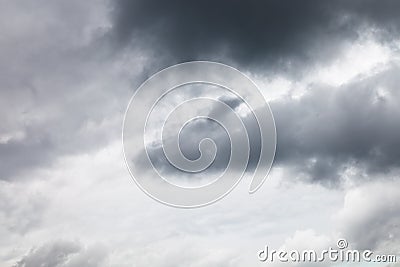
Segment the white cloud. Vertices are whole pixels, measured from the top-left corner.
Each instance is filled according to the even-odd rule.
[[[89,267],[96,267],[107,266],[106,263],[108,251],[106,247],[99,244],[95,244],[88,246],[82,246],[78,241],[72,241],[58,240],[42,245],[41,247],[33,249],[12,267],[35,267],[39,266],[54,267],[78,267],[82,266]]]
[[[368,249],[375,250],[387,253],[398,253],[400,249],[398,241],[400,237],[400,196],[399,192],[400,184],[397,180],[386,180],[371,182],[352,188],[346,193],[344,206],[338,213],[337,218],[338,228],[342,231],[343,235],[348,237],[350,241],[354,243],[354,246],[363,249]]]
[[[317,82],[333,86],[339,86],[347,83],[353,79],[365,77],[380,71],[385,68],[388,63],[392,60],[392,53],[389,47],[371,39],[368,39],[349,44],[344,53],[328,66],[320,66],[320,68],[312,72],[306,79],[309,82]]]

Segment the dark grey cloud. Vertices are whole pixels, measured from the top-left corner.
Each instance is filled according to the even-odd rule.
[[[189,1],[175,0],[171,1],[121,0],[113,4],[113,27],[109,34],[119,48],[134,44],[147,48],[161,61],[165,60],[170,63],[197,59],[210,60],[219,60],[232,64],[263,66],[262,69],[297,71],[304,70],[308,64],[332,59],[346,42],[358,39],[361,34],[375,28],[390,40],[400,29],[399,9],[400,5],[397,1],[390,0],[378,1],[319,1],[315,0],[299,1],[280,1],[276,0],[260,1],[231,1],[223,0]]]
[[[228,61],[244,64],[256,62],[287,63],[299,61],[305,63],[323,50],[337,49],[344,40],[351,40],[358,37],[357,28],[364,23],[382,29],[389,39],[397,33],[398,19],[396,12],[398,3],[393,1],[365,1],[362,5],[357,1],[349,3],[345,2],[308,1],[302,2],[268,1],[264,2],[214,1],[118,1],[112,4],[113,10],[110,30],[89,3],[72,1],[67,4],[47,4],[43,0],[39,6],[29,5],[29,12],[24,8],[26,3],[17,1],[11,5],[4,6],[2,30],[7,33],[2,39],[0,55],[3,59],[0,64],[0,109],[1,113],[0,138],[0,179],[9,180],[14,176],[38,166],[49,166],[58,156],[89,150],[109,141],[118,135],[124,107],[131,93],[128,87],[144,78],[153,65],[162,65],[164,57],[178,61],[198,58],[218,59],[221,55]],[[117,49],[137,41],[143,49],[148,48],[155,57],[141,68],[139,73],[130,72],[131,77],[123,77],[121,84],[117,82],[120,74],[110,73],[110,69],[121,63],[117,61],[127,57]],[[323,174],[335,161],[328,159],[316,169]],[[18,14],[26,19],[20,23],[10,23],[14,17],[6,14]],[[104,41],[111,37],[114,46],[108,47]],[[99,14],[106,15],[108,11],[100,10]],[[37,19],[46,16],[46,21]],[[110,130],[97,130],[106,127]]]
[[[278,146],[276,158],[276,163],[294,167],[295,173],[307,173],[312,180],[324,181],[330,183],[343,178],[343,172],[352,167],[360,168],[362,170],[360,178],[368,179],[368,174],[389,173],[400,166],[400,154],[398,148],[400,144],[400,125],[397,120],[400,116],[400,109],[397,104],[400,100],[400,96],[398,88],[400,68],[396,65],[392,65],[386,70],[377,74],[364,79],[358,79],[345,85],[335,88],[324,86],[314,86],[300,98],[284,98],[271,103],[277,125],[278,137]]]
[[[330,184],[339,182],[343,177],[344,172],[354,167],[361,170],[360,179],[368,179],[369,175],[379,173],[388,173],[399,167],[400,155],[397,148],[400,144],[400,124],[396,122],[400,116],[400,110],[397,104],[400,99],[398,88],[399,80],[398,75],[400,68],[395,65],[382,72],[364,79],[358,79],[337,88],[321,85],[314,85],[300,98],[287,97],[270,103],[274,113],[278,135],[278,144],[276,158],[276,163],[292,168],[295,174],[304,174],[311,180]]]
[[[292,230],[328,224],[331,207],[325,209],[324,203],[331,204],[327,191],[314,195],[318,188],[302,190],[297,187],[283,195],[281,188],[254,196],[251,200],[244,196],[200,211],[193,212],[165,209],[129,186],[120,151],[109,153],[108,149],[102,150],[107,143],[117,141],[120,145],[120,133],[124,110],[133,91],[156,68],[191,59],[210,59],[241,66],[241,70],[259,73],[269,70],[285,75],[284,70],[299,72],[315,64],[324,64],[339,54],[344,45],[361,37],[360,33],[374,31],[373,40],[389,42],[399,36],[399,1],[393,1],[248,1],[166,1],[126,0],[113,2],[93,0],[83,1],[16,0],[0,2],[0,213],[1,259],[19,267],[47,266],[52,267],[93,267],[108,266],[107,258],[110,251],[101,245],[88,245],[68,240],[72,235],[95,242],[99,237],[113,247],[112,257],[114,265],[161,266],[196,265],[201,266],[253,266],[240,260],[254,259],[258,246],[278,234],[284,239]],[[386,71],[336,88],[313,83],[301,98],[284,97],[271,103],[278,129],[278,146],[276,165],[314,182],[337,185],[342,178],[342,172],[350,166],[361,169],[365,179],[380,179],[400,167],[399,142],[399,66],[390,66]],[[361,196],[378,194],[370,199],[368,208],[362,200],[345,206],[344,234],[360,247],[378,248],[388,243],[398,249],[399,228],[398,185],[389,183],[361,191]],[[216,140],[220,155],[215,162],[214,171],[221,171],[226,164],[229,151],[226,135],[218,126],[199,120],[183,131],[182,147],[187,157],[196,158],[198,141],[206,136]],[[254,118],[245,113],[241,115],[251,137],[250,167],[254,167],[259,151],[258,133]],[[69,162],[70,158],[55,167],[51,165],[62,156],[84,153],[90,155]],[[237,110],[242,106],[241,101],[225,96],[220,99]],[[166,165],[164,159],[158,158],[160,147],[155,146],[153,152],[161,167]],[[39,243],[23,256],[19,249],[29,248]],[[52,241],[55,233],[68,239]],[[354,212],[368,210],[370,218]],[[294,224],[290,219],[294,213],[298,218]],[[312,195],[308,201],[303,200],[302,195]],[[113,8],[109,22],[109,7]],[[323,216],[312,216],[319,211]]]
[[[229,136],[240,134],[238,131],[229,133],[220,125],[213,121],[205,118],[194,120],[187,124],[182,129],[179,136],[179,141],[181,152],[189,159],[194,160],[200,157],[200,152],[198,147],[201,141],[206,138],[210,138],[215,142],[218,152],[212,164],[205,170],[199,173],[187,173],[179,170],[170,164],[164,153],[160,140],[148,145],[147,150],[150,158],[153,164],[161,174],[171,178],[175,175],[180,179],[189,176],[190,181],[194,181],[202,179],[212,180],[222,173],[229,162],[231,154],[231,146]],[[240,116],[244,125],[248,131],[250,149],[249,162],[247,169],[248,172],[253,172],[257,164],[260,153],[260,142],[261,138],[256,119],[242,100],[236,97],[232,94],[220,97],[219,101],[223,102],[238,112],[241,107]],[[212,114],[219,114],[220,119],[224,115],[218,106],[210,107],[209,117],[216,117]],[[143,153],[139,153],[135,161],[138,165],[143,165]],[[173,142],[176,136],[168,136],[164,142]],[[233,168],[237,165],[233,161]]]
[[[331,186],[340,184],[346,171],[352,168],[357,168],[357,179],[364,181],[370,179],[378,174],[388,174],[400,168],[400,123],[398,123],[400,94],[398,90],[400,67],[394,63],[383,71],[363,79],[357,79],[340,87],[332,87],[320,84],[311,85],[301,97],[295,98],[290,95],[270,102],[276,123],[278,138],[275,164],[291,171],[295,175],[295,179],[303,178],[311,182],[316,182]],[[198,145],[200,140],[206,137],[212,138],[217,143],[218,151],[225,157],[217,157],[209,171],[217,171],[226,167],[229,159],[229,140],[223,130],[217,129],[213,123],[204,120],[192,122],[192,126],[183,131],[180,140],[183,153],[189,158],[194,159],[199,156]],[[258,161],[260,146],[260,138],[257,122],[249,110],[241,115],[250,138],[250,147],[251,151],[248,171],[252,172]],[[149,153],[156,166],[167,172],[177,171],[168,162],[163,153],[161,145],[156,143],[149,148]],[[225,97],[221,99],[235,108],[245,106],[239,100]]]

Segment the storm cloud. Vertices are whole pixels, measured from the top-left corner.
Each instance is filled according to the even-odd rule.
[[[92,0],[86,1],[17,0],[0,2],[0,267],[61,266],[189,266],[258,266],[256,252],[267,243],[278,248],[282,245],[311,249],[323,247],[340,236],[345,237],[354,247],[398,252],[399,246],[400,104],[400,2],[393,0],[341,0],[269,1],[206,0],[202,1]],[[257,193],[249,197],[246,183],[242,183],[220,202],[202,209],[182,210],[165,207],[149,198],[132,183],[123,161],[121,134],[124,111],[132,94],[140,84],[157,71],[172,64],[190,60],[210,60],[232,65],[253,79],[270,102],[277,129],[277,154],[267,182]],[[187,158],[199,157],[198,141],[211,136],[217,142],[219,155],[212,171],[221,172],[227,163],[230,147],[223,129],[200,119],[182,131],[182,149]],[[254,167],[259,153],[259,141],[256,123],[241,101],[223,93],[215,97],[233,108],[240,114],[251,137],[250,167]],[[150,154],[158,166],[172,173],[158,143],[152,143]],[[180,90],[167,105],[181,104],[184,95]],[[167,114],[160,109],[154,113],[154,127]],[[189,90],[187,97],[201,97],[197,90]],[[177,183],[179,175],[172,175]]]
[[[398,65],[391,65],[388,69],[361,80],[357,79],[347,84],[337,88],[321,85],[316,85],[310,88],[305,94],[298,98],[286,97],[271,103],[275,116],[279,140],[276,158],[277,163],[291,165],[296,173],[304,173],[312,180],[333,183],[345,177],[345,173],[353,168],[359,170],[356,176],[363,181],[368,180],[370,175],[374,177],[376,173],[388,173],[400,167],[400,154],[398,149],[400,145],[400,124],[398,120],[400,116],[400,110],[398,104],[400,100],[399,87],[399,75],[400,70]]]
[[[299,97],[285,96],[270,102],[275,119],[278,134],[278,138],[275,165],[282,166],[291,171],[297,179],[321,183],[328,186],[339,186],[344,180],[350,178],[345,174],[352,171],[358,173],[349,177],[355,181],[362,182],[375,179],[376,174],[389,174],[400,169],[400,124],[398,120],[400,116],[400,109],[398,105],[400,98],[399,89],[400,79],[398,75],[400,69],[397,64],[391,64],[387,68],[375,74],[363,79],[356,79],[344,85],[336,87],[320,84],[311,85],[305,93]],[[184,127],[180,138],[181,146],[183,153],[192,159],[199,157],[198,145],[201,139],[208,137],[215,141],[218,149],[217,158],[207,171],[219,171],[228,165],[230,145],[226,132],[217,129],[211,121],[192,121],[189,127]],[[250,145],[249,172],[253,171],[258,161],[260,146],[260,135],[257,122],[248,107],[237,98],[226,98],[222,100],[235,109],[242,107],[241,117],[249,135]],[[163,154],[161,143],[153,143],[149,148],[149,154],[156,166],[168,173],[177,171],[168,161]]]
[[[399,2],[391,0],[378,1],[317,1],[313,0],[301,1],[279,1],[275,0],[261,1],[229,1],[223,0],[211,1],[184,1],[180,0],[166,1],[140,1],[119,0],[113,4],[113,26],[110,34],[117,47],[125,47],[133,44],[148,48],[161,60],[171,63],[192,60],[220,60],[237,65],[263,68],[273,72],[278,70],[282,71],[299,72],[321,60],[325,62],[333,59],[345,44],[357,40],[364,33],[373,32],[387,41],[391,41],[399,34],[400,22],[397,11],[400,7]]]

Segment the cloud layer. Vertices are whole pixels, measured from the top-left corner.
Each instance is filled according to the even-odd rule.
[[[134,44],[150,48],[155,55],[170,62],[178,62],[197,59],[220,60],[246,66],[258,66],[273,72],[279,70],[298,72],[316,63],[333,59],[335,54],[339,52],[344,44],[357,40],[365,32],[373,31],[383,39],[393,40],[393,34],[398,35],[400,23],[396,9],[400,8],[398,2],[390,0],[380,1],[318,1],[313,0],[299,2],[270,0],[266,1],[228,1],[224,0],[210,1],[129,1],[122,0],[114,2],[113,11],[113,27],[110,35],[119,48]]]
[[[354,247],[373,249],[383,253],[399,251],[399,196],[400,128],[399,53],[400,2],[392,0],[318,1],[229,1],[217,0],[193,1],[97,0],[83,1],[18,0],[0,2],[0,267],[52,266],[56,267],[101,266],[257,266],[257,251],[267,244],[273,247],[322,248],[339,237],[346,237]],[[143,81],[160,68],[191,59],[212,60],[233,65],[255,80],[266,97],[272,95],[270,103],[275,118],[278,134],[277,156],[269,180],[255,195],[247,196],[247,180],[222,201],[203,209],[187,211],[169,208],[151,200],[133,184],[124,165],[121,144],[121,128],[124,111],[133,92]],[[197,141],[209,134],[209,123],[199,122],[191,125],[183,134],[182,146],[186,156],[198,157]],[[259,144],[254,120],[236,98],[223,94],[215,96],[236,108],[243,118],[252,139],[251,162],[254,166]],[[215,162],[215,172],[221,171],[227,160],[229,147],[220,128],[210,127],[223,155]],[[180,103],[184,97],[200,96],[197,90],[174,95],[169,105]],[[160,147],[155,144],[152,153],[160,166],[166,166],[159,154]],[[160,108],[154,116],[154,127],[165,113]]]

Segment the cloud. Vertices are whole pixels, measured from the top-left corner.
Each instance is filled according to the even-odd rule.
[[[160,61],[164,60],[171,63],[197,59],[208,60],[218,60],[244,66],[256,66],[266,70],[300,72],[318,61],[330,61],[341,50],[342,46],[359,38],[364,33],[374,30],[380,34],[386,33],[386,39],[390,41],[398,34],[400,23],[396,9],[400,7],[398,2],[390,0],[375,2],[377,1],[304,1],[300,2],[271,0],[265,1],[228,1],[224,0],[210,1],[133,1],[119,0],[113,4],[113,25],[110,36],[119,48],[131,45],[137,45],[149,48]]]
[[[13,267],[35,267],[39,266],[56,267],[77,267],[81,266],[92,267],[97,267],[106,266],[107,251],[106,248],[101,245],[94,245],[86,247],[83,247],[80,243],[73,241],[58,240],[44,244],[38,248],[34,248],[26,255],[16,263]]]
[[[357,77],[345,84],[335,87],[318,83],[309,85],[305,93],[299,97],[294,97],[290,94],[270,102],[275,119],[278,135],[277,149],[275,161],[276,166],[283,166],[290,173],[294,174],[296,178],[331,186],[337,186],[349,178],[355,181],[365,181],[373,178],[377,174],[390,174],[399,170],[400,155],[397,147],[399,147],[400,126],[394,122],[400,115],[400,109],[397,104],[400,99],[398,90],[400,66],[392,62],[384,69],[364,77]],[[184,154],[193,159],[199,157],[198,146],[199,141],[206,137],[212,138],[217,145],[218,150],[223,156],[217,158],[207,171],[221,171],[226,167],[229,159],[230,144],[225,132],[214,125],[209,121],[199,120],[191,123],[181,132],[180,143]],[[222,99],[239,112],[250,137],[250,163],[248,171],[252,171],[258,161],[260,146],[260,140],[257,122],[243,103],[232,97],[226,97]],[[176,170],[163,155],[163,151],[160,142],[149,145],[149,154],[156,167],[167,173],[172,172],[176,175]],[[210,113],[219,112],[212,109]],[[159,116],[166,113],[160,111]]]
[[[400,237],[400,198],[398,193],[398,189],[400,184],[396,178],[391,181],[383,181],[369,183],[349,190],[345,197],[344,207],[340,210],[336,218],[339,228],[342,232],[357,249],[368,249],[388,253],[398,253],[400,247],[398,241]]]
[[[222,247],[218,248],[209,246],[206,239],[192,235],[188,238],[184,237],[173,238],[169,238],[165,240],[160,240],[142,248],[138,248],[135,252],[135,265],[137,266],[172,267],[176,266],[211,267],[232,267],[241,266],[239,263],[238,255],[231,250]],[[185,254],[181,252],[185,250]]]
[[[0,180],[10,181],[16,177],[29,176],[29,172],[39,167],[48,167],[60,156],[96,149],[119,136],[124,109],[131,94],[131,81],[142,74],[141,67],[134,67],[140,60],[136,58],[136,53],[132,51],[128,56],[109,55],[106,44],[100,40],[109,26],[108,11],[104,1],[70,1],[66,4],[42,0],[35,4],[22,0],[6,4],[1,2],[0,31],[4,33],[0,37],[0,113]],[[142,54],[143,61],[146,56]]]
[[[0,4],[0,139],[0,265],[14,262],[16,267],[45,266],[69,267],[86,266],[130,266],[252,266],[258,262],[256,252],[266,244],[277,247],[282,244],[299,248],[307,240],[320,247],[338,226],[347,239],[359,247],[372,247],[383,250],[398,249],[398,192],[399,146],[399,66],[395,64],[395,41],[399,35],[399,2],[395,1],[264,1],[130,1],[74,0],[66,2],[42,0],[34,1],[19,0]],[[273,79],[282,77],[294,88],[308,76],[318,76],[319,80],[302,84],[303,94],[281,94],[271,102],[278,130],[277,161],[267,182],[256,195],[248,196],[246,183],[241,184],[224,200],[206,208],[197,210],[179,210],[165,207],[149,198],[130,182],[122,157],[120,135],[123,113],[134,89],[155,69],[188,59],[211,59],[238,66],[249,75]],[[196,141],[209,133],[207,123],[197,122],[184,132],[182,148],[189,157],[198,156]],[[251,162],[254,166],[259,144],[254,122],[237,99],[224,96],[222,100],[239,111],[252,138]],[[226,162],[228,147],[222,130],[211,133],[224,153],[216,162],[215,170],[219,172]],[[319,183],[336,186],[348,178],[358,181],[349,192],[323,187]],[[363,52],[347,59],[353,64],[335,64],[346,52],[354,53],[349,47]],[[331,220],[341,203],[341,194],[346,194],[345,203],[337,217],[338,225]],[[371,37],[371,45],[366,51],[359,39]],[[99,239],[108,243],[113,250],[98,244]],[[312,183],[291,183],[298,178]],[[182,94],[172,100],[180,104]],[[330,63],[334,68],[318,69]],[[74,237],[82,238],[83,242],[71,241]],[[382,63],[385,69],[372,69]],[[156,145],[153,155],[160,155]]]
[[[36,228],[40,227],[47,207],[48,199],[45,195],[40,192],[38,192],[25,184],[17,184],[0,181],[0,222],[1,220],[0,232],[8,232],[20,234],[22,235]]]
[[[313,181],[337,182],[345,177],[347,172],[356,170],[361,171],[356,174],[361,180],[368,179],[369,175],[377,173],[388,173],[399,168],[400,154],[396,148],[400,145],[399,141],[400,129],[399,125],[394,123],[400,115],[400,110],[397,104],[400,98],[398,90],[399,79],[398,74],[400,70],[398,64],[391,64],[385,70],[361,79],[357,78],[346,84],[336,88],[317,84],[310,86],[305,94],[298,98],[289,97],[277,100],[271,103],[277,125],[278,137],[278,146],[276,158],[276,162],[284,165],[298,173],[304,173]]]

